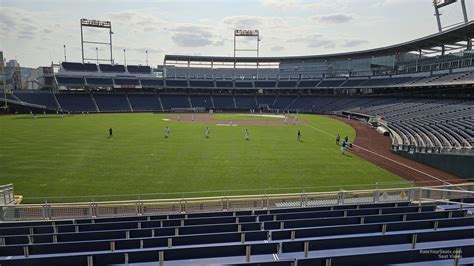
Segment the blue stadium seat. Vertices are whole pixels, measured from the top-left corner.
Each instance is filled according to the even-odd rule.
[[[150,88],[163,87],[164,85],[164,80],[160,79],[141,79],[141,83],[144,88]]]
[[[138,79],[128,78],[115,78],[114,80],[116,85],[134,86],[136,86],[140,85]]]
[[[191,87],[204,88],[211,88],[215,86],[213,81],[205,80],[189,80],[189,84]]]
[[[162,111],[161,105],[160,105],[157,94],[135,94],[129,93],[128,96],[131,105],[134,111]]]
[[[123,65],[113,65],[103,64],[99,64],[99,67],[102,72],[115,73],[121,73],[125,72],[125,66]]]
[[[67,93],[57,93],[56,96],[63,110],[73,112],[93,112],[97,111],[96,107],[90,95],[91,94],[85,94],[75,93],[71,94]]]
[[[171,87],[180,87],[180,88],[184,87],[188,87],[188,81],[186,80],[173,80],[167,79],[166,82],[166,86]]]
[[[126,67],[129,73],[144,74],[150,74],[151,72],[151,68],[149,66],[133,65],[127,65],[127,67]]]
[[[80,77],[71,77],[61,76],[57,76],[56,79],[59,85],[84,85],[85,83],[84,78]]]
[[[50,109],[59,109],[58,105],[57,105],[53,95],[51,92],[47,91],[14,91],[13,93],[19,98],[23,101],[29,103],[41,105],[45,106]]]
[[[126,98],[125,94],[93,94],[93,96],[101,112],[126,112],[131,111],[130,108],[129,104]]]
[[[95,64],[87,63],[81,64],[83,63],[64,62],[61,64],[63,69],[71,71],[82,71],[93,72],[98,71],[97,65]]]
[[[164,110],[170,110],[174,108],[190,108],[190,106],[187,95],[160,95],[161,100]]]
[[[87,79],[86,77],[86,82],[88,85],[99,86],[112,86],[113,84],[113,82],[111,78],[98,78],[88,77]]]

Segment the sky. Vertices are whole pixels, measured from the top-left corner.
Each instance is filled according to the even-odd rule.
[[[222,0],[40,0],[0,0],[0,49],[6,58],[18,60],[22,66],[36,67],[64,61],[63,45],[66,45],[67,61],[77,62],[81,60],[80,18],[111,21],[113,29],[113,56],[116,63],[123,64],[125,48],[127,64],[146,64],[146,51],[148,51],[149,65],[161,65],[165,54],[233,56],[233,30],[238,29],[258,29],[261,35],[260,56],[310,55],[354,51],[380,47],[403,42],[436,33],[437,27],[431,0]],[[460,3],[442,9],[442,19],[445,26],[462,21]],[[85,47],[86,57],[96,58],[96,46],[101,59],[111,57],[107,46],[89,45]],[[83,34],[87,41],[103,41],[108,39],[107,32],[87,29]],[[256,40],[239,38],[237,44],[240,49],[251,48]],[[474,0],[466,0],[469,19],[474,19]],[[250,52],[240,52],[236,56],[255,56]]]

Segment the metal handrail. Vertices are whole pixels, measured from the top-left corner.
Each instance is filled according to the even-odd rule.
[[[384,186],[395,186],[399,188],[404,185],[409,186],[418,186],[431,185],[435,181],[421,181],[417,182],[409,181],[395,181],[393,182],[378,182],[370,184],[350,184],[343,187],[339,186],[326,186],[304,187],[291,187],[271,188],[236,190],[214,190],[206,191],[168,192],[154,193],[132,194],[118,194],[96,195],[63,196],[55,196],[23,197],[23,201],[31,201],[48,203],[49,200],[57,200],[64,199],[62,200],[72,199],[76,200],[85,199],[89,199],[86,201],[96,201],[96,199],[105,198],[122,198],[126,197],[132,200],[139,200],[143,197],[158,197],[162,196],[177,195],[173,198],[184,198],[189,195],[204,194],[222,194],[219,196],[231,196],[225,194],[230,193],[236,194],[236,192],[240,193],[243,195],[256,195],[254,194],[249,194],[246,192],[257,192],[264,191],[264,194],[279,194],[273,191],[280,191],[284,190],[289,191],[294,191],[298,190],[302,192],[290,192],[293,193],[307,193],[312,192],[327,191],[332,188],[335,189],[331,191],[339,191],[345,189],[349,189],[352,187],[374,187],[371,189],[379,189]],[[451,183],[459,182],[459,180],[445,180],[446,182]],[[466,179],[467,183],[472,180]]]
[[[137,215],[149,215],[183,213],[249,210],[317,206],[324,206],[400,202],[405,201],[416,202],[426,198],[434,201],[447,198],[454,193],[467,193],[471,196],[474,189],[474,183],[463,183],[465,184],[446,185],[426,187],[413,187],[361,190],[344,190],[328,192],[317,192],[274,194],[246,195],[214,197],[204,197],[169,199],[155,199],[124,201],[82,202],[8,205],[0,206],[0,221],[47,220],[113,217]]]

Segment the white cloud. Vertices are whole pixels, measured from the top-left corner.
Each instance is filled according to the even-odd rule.
[[[288,42],[293,43],[302,43],[306,45],[307,47],[316,48],[323,48],[327,49],[329,48],[333,48],[336,46],[336,42],[333,40],[327,38],[321,34],[313,34],[305,36],[300,36],[293,39],[288,40]]]
[[[341,46],[346,48],[350,48],[359,46],[365,44],[369,43],[368,42],[367,40],[347,40],[343,42]]]
[[[270,49],[275,52],[279,52],[285,50],[285,47],[281,46],[274,46]]]
[[[351,16],[340,13],[336,13],[338,14],[329,14],[325,15],[315,16],[312,17],[313,19],[325,24],[340,24],[349,22],[353,20],[354,18]]]
[[[266,7],[273,8],[281,9],[294,8],[301,4],[302,4],[300,0],[261,0],[261,4]]]
[[[241,28],[246,29],[259,29],[263,27],[269,29],[285,26],[286,23],[283,19],[274,17],[254,16],[230,16],[223,19],[223,23],[233,29]]]
[[[421,0],[281,0],[238,1],[238,6],[229,1],[167,0],[150,1],[146,0],[104,0],[99,2],[90,0],[76,0],[60,1],[54,0],[28,1],[28,6],[17,0],[0,0],[1,13],[0,18],[0,48],[7,58],[17,57],[22,65],[47,65],[52,61],[57,62],[63,58],[63,44],[67,45],[68,59],[77,61],[81,58],[79,23],[81,17],[111,21],[114,29],[114,58],[121,63],[123,47],[127,49],[127,62],[144,62],[144,51],[148,49],[151,63],[160,64],[165,54],[232,55],[232,31],[237,28],[250,29],[258,29],[263,37],[260,46],[262,56],[302,55],[323,53],[342,52],[347,48],[378,47],[409,40],[436,32],[436,25],[432,15],[431,1]],[[468,1],[468,14],[473,12],[472,1]],[[243,41],[242,46],[254,44],[249,41],[246,45]],[[450,22],[445,14],[443,21]],[[95,37],[93,32],[87,36]],[[96,54],[92,51],[93,59]]]

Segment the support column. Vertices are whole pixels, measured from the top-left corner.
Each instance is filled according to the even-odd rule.
[[[433,5],[435,9],[435,15],[437,22],[437,24],[439,32],[443,31],[442,30],[441,22],[440,17],[439,9],[437,5],[436,0],[433,0]]]
[[[467,8],[466,10],[465,0],[461,0],[461,4],[463,15],[464,22],[467,23],[468,21]]]

